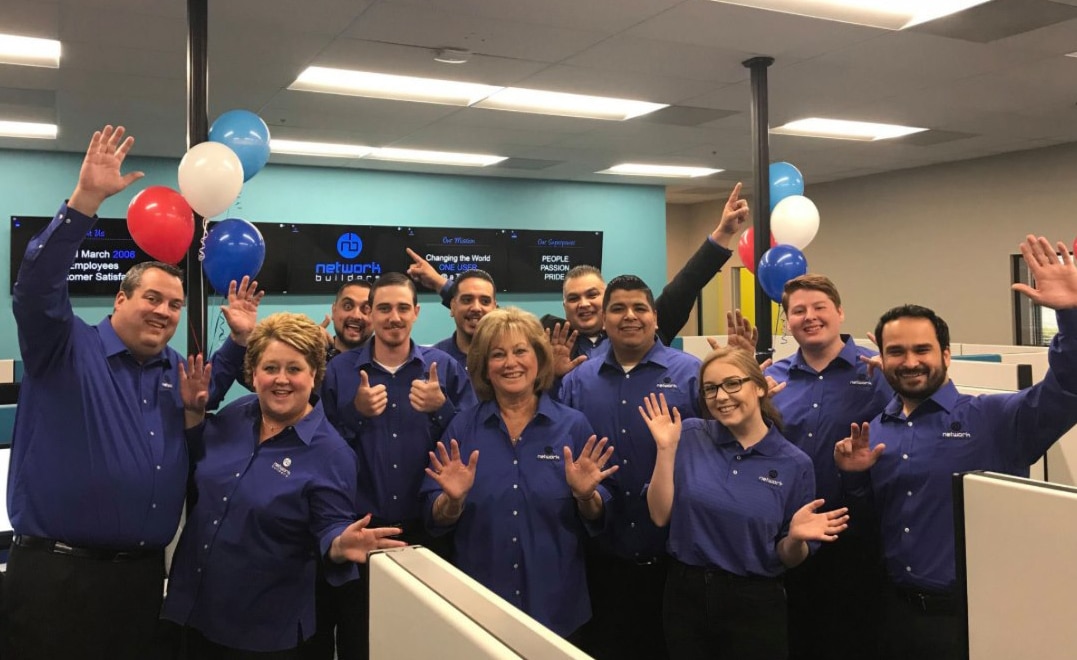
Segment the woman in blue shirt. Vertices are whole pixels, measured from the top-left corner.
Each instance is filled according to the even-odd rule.
[[[394,528],[367,529],[370,515],[356,521],[356,455],[326,420],[315,392],[325,374],[325,343],[322,328],[302,314],[277,313],[261,321],[250,336],[244,367],[246,378],[256,393],[239,399],[214,416],[204,417],[210,367],[195,357],[179,369],[193,473],[186,523],[174,558],[162,617],[182,625],[180,656],[191,659],[248,657],[249,652],[270,653],[273,658],[297,658],[296,647],[314,632],[314,581],[316,561],[326,560],[326,576],[335,585],[357,577],[355,562],[364,562],[371,550],[404,545],[387,537],[401,532]]]
[[[600,527],[609,493],[599,483],[618,469],[605,468],[613,449],[597,439],[583,414],[553,401],[546,393],[554,378],[552,349],[536,317],[517,308],[496,309],[481,320],[473,339],[466,363],[479,404],[456,415],[433,453],[423,487],[427,525],[436,533],[455,528],[456,566],[556,633],[568,637],[591,617],[585,576],[583,546],[587,527]]]
[[[658,457],[646,495],[651,516],[658,526],[670,526],[668,549],[673,558],[664,595],[664,627],[671,658],[783,658],[787,656],[785,595],[779,577],[786,569],[800,564],[809,555],[809,542],[831,541],[847,526],[846,508],[817,514],[824,500],[812,500],[815,488],[811,459],[779,434],[780,417],[767,397],[768,385],[752,354],[728,346],[710,353],[701,365],[700,379],[704,418],[682,420],[677,408],[669,409],[663,396],[649,395],[640,410],[656,441]]]

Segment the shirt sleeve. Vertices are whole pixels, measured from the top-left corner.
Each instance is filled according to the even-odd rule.
[[[335,563],[327,558],[332,543],[350,525],[358,518],[356,503],[358,465],[355,453],[345,445],[331,454],[320,472],[320,478],[313,483],[308,494],[310,505],[310,531],[318,541],[327,582],[335,587],[358,577],[358,568],[353,562]]]
[[[449,278],[438,291],[443,306],[451,309],[453,279]]]
[[[658,335],[666,345],[670,344],[684,326],[696,302],[697,295],[720,270],[732,255],[732,251],[719,245],[708,237],[700,247],[666,286],[654,303],[658,317]]]
[[[241,377],[246,348],[238,345],[229,336],[224,342],[214,353],[211,358],[212,369],[207,409],[212,410],[217,408],[231,387]]]
[[[72,307],[68,291],[67,278],[78,248],[97,219],[68,208],[65,202],[47,227],[32,238],[26,250],[14,285],[12,307],[17,326],[21,353],[26,370],[32,373],[40,373],[52,366],[64,366],[76,319]]]

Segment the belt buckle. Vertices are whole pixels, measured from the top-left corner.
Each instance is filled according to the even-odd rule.
[[[69,555],[74,555],[74,548],[60,541],[55,541],[52,547],[51,551],[56,554]]]

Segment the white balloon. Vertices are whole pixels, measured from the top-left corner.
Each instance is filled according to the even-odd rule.
[[[776,205],[771,214],[770,224],[773,237],[780,244],[787,244],[792,245],[802,250],[808,246],[818,232],[820,218],[818,210],[812,201],[806,197],[799,195],[793,195],[783,199]]]
[[[226,145],[215,142],[204,142],[190,148],[181,161],[178,170],[178,179],[179,187],[184,197],[193,209],[203,217],[210,218],[224,212],[236,201],[243,184],[243,171],[242,164],[237,155]]]

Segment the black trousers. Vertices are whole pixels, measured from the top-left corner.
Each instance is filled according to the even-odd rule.
[[[643,658],[660,660],[668,657],[662,626],[662,595],[665,582],[668,557],[664,555],[651,562],[639,564],[591,550],[587,557],[587,577],[592,609],[592,619],[582,627],[577,636],[580,648],[598,660],[623,660],[627,658]]]
[[[689,566],[674,560],[670,564],[664,598],[664,626],[670,658],[680,660],[727,658],[737,660],[781,660],[787,657],[787,603],[780,578],[742,577],[720,570]]]
[[[920,594],[889,585],[884,591],[883,622],[879,657],[891,660],[968,660],[968,643],[955,597],[950,595]]]
[[[162,621],[159,632],[158,653],[154,660],[300,660],[300,654],[297,648],[278,651],[266,652],[247,651],[224,646],[206,639],[202,633],[193,628],[181,626],[169,621]]]
[[[44,549],[12,545],[3,586],[4,633],[1,647],[3,657],[22,660],[69,658],[113,660],[143,660],[151,655],[163,594],[164,564],[163,551],[132,559],[107,560],[60,554]]]
[[[820,658],[836,660],[861,660],[874,654],[869,651],[878,648],[884,576],[875,538],[842,535],[836,542],[822,544],[819,550],[798,567],[789,570],[783,577],[788,599],[789,617],[789,657],[794,660],[814,660]]]

